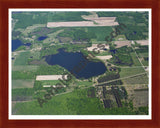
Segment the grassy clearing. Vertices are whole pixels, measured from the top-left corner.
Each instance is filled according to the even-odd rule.
[[[101,52],[98,54],[95,55],[97,56],[102,56],[111,55],[111,53],[107,51],[103,51],[105,52]]]
[[[71,12],[73,13],[67,12],[48,12],[48,20],[47,18],[48,22],[60,22],[64,21],[62,22],[69,21],[83,21],[86,20],[82,18],[81,15],[88,15],[91,13],[87,12]]]
[[[37,74],[33,71],[12,71],[12,79],[35,79],[35,74]]]
[[[121,78],[130,76],[138,74],[143,73],[145,72],[143,68],[144,67],[130,67],[126,68],[121,68],[120,75]]]
[[[106,41],[98,41],[95,39],[91,39],[92,44],[106,44]]]
[[[27,80],[22,79],[18,79],[16,80],[12,80],[12,87],[13,89],[18,88],[33,88],[34,82],[34,80],[32,79],[25,79]]]
[[[95,33],[97,38],[96,37],[97,41],[105,41],[106,36],[109,36],[112,31],[112,27],[106,27],[102,26],[104,27],[87,27],[88,29],[88,33]]]
[[[12,71],[37,71],[37,70],[39,66],[33,65],[28,65],[22,66],[24,65],[21,65],[17,66],[13,66]]]
[[[87,81],[78,81],[76,84],[76,85],[81,86],[90,86],[94,83]]]
[[[53,33],[46,35],[49,37],[43,41],[45,43],[49,43],[57,41],[56,40],[56,36],[60,33],[64,31],[64,29],[60,29],[62,30],[59,30]]]
[[[130,78],[124,79],[123,82],[127,84],[148,84],[148,80],[149,80],[148,76],[145,74],[143,75]]]
[[[58,80],[48,80],[50,81],[44,80],[46,81],[42,81],[42,85],[55,85],[61,82]]]
[[[130,54],[133,60],[134,66],[141,66],[141,64],[138,59],[135,53],[133,52]]]
[[[35,29],[41,27],[45,27],[46,24],[35,24],[31,26],[28,26],[25,30],[24,28],[23,35],[25,36],[29,36],[27,35]]]
[[[148,90],[142,90],[138,91],[134,91],[134,96],[133,105],[137,107],[148,106],[148,102],[149,104],[148,99]]]
[[[147,52],[143,52],[145,53],[139,53],[138,55],[141,57],[148,57],[149,53]]]
[[[40,52],[38,51],[32,51],[31,53],[32,59],[36,59],[34,60],[38,59],[36,60],[40,59]]]
[[[15,66],[20,65],[27,65],[28,59],[30,55],[30,52],[28,51],[26,52],[22,52],[18,55],[20,56],[17,56],[17,57],[14,64]]]

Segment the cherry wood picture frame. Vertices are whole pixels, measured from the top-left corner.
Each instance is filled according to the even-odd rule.
[[[128,0],[31,0],[33,1],[25,0],[13,0],[15,1],[7,0],[0,0],[0,128],[29,128],[27,127],[36,128],[76,128],[74,127],[81,128],[102,128],[114,127],[123,128],[129,127],[144,128],[159,128],[160,126],[160,67],[160,60],[159,56],[160,54],[159,50],[160,46],[160,31],[159,33],[160,27],[160,0],[136,0],[132,1]],[[8,19],[9,13],[9,8],[53,8],[53,9],[58,8],[93,8],[91,9],[98,8],[110,9],[112,8],[116,9],[121,8],[119,9],[136,8],[143,9],[148,8],[152,9],[152,30],[151,34],[152,38],[152,109],[151,107],[152,113],[152,120],[125,120],[121,119],[117,120],[10,120],[8,115],[9,111],[8,102],[9,97],[8,95],[9,81],[8,77],[9,73],[9,68],[8,70],[9,62],[8,58],[9,52],[9,33],[8,35],[9,29],[9,23]]]

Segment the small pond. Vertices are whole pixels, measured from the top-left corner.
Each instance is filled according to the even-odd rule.
[[[47,38],[49,36],[40,36],[40,38],[39,36],[37,40],[40,41],[41,41]]]
[[[12,40],[12,51],[14,51],[18,48],[23,45],[26,46],[30,46],[32,44],[30,43],[25,43],[25,44],[20,41],[19,39],[14,39],[16,40]]]

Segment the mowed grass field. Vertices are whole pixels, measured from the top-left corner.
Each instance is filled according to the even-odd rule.
[[[96,37],[97,41],[105,41],[106,36],[110,36],[110,34],[113,30],[111,26],[103,27],[105,26],[101,27],[87,27],[88,31],[88,33],[95,33],[95,34],[97,38]]]
[[[81,87],[84,86],[92,86],[94,84],[92,82],[86,81],[79,81],[75,84]]]
[[[59,80],[45,80],[40,82],[42,82],[42,85],[55,85],[59,83],[63,85]]]
[[[33,88],[34,84],[34,80],[32,79],[24,79],[26,80],[22,79],[16,79],[18,80],[13,79],[12,82],[12,89],[19,88]]]
[[[137,75],[141,73],[144,73],[145,72],[143,68],[144,67],[139,66],[141,67],[131,67],[125,68],[121,68],[120,75],[121,78],[126,77],[132,76],[137,74]]]
[[[146,106],[148,106],[149,102],[148,101],[148,95],[149,97],[148,89],[144,90],[140,90],[134,91],[134,96],[133,105],[137,107]]]
[[[14,61],[14,66],[21,65],[27,65],[28,59],[30,55],[30,52],[28,51],[24,52],[19,53],[19,56],[17,56],[15,62]]]
[[[149,53],[147,52],[143,52],[145,53],[139,53],[137,54],[141,57],[148,57]]]
[[[112,54],[108,51],[102,51],[104,52],[100,52],[99,54],[96,54],[96,56],[103,56],[110,55]]]
[[[142,75],[133,77],[124,79],[122,80],[124,84],[148,84],[149,79],[147,75],[148,74],[144,74]]]
[[[12,71],[36,71],[37,70],[39,66],[35,65],[17,65],[19,66],[14,66],[12,67]]]

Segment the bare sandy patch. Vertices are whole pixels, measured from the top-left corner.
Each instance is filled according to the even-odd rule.
[[[43,87],[51,87],[55,88],[60,87],[66,87],[66,85],[43,85]]]
[[[143,45],[148,45],[149,43],[149,41],[147,40],[136,40],[137,43]]]
[[[76,22],[49,22],[47,23],[47,27],[79,27],[94,26],[112,26],[119,25],[118,22],[105,22],[101,21],[101,23],[99,20],[98,24],[96,21],[97,24],[96,24],[92,21],[80,21]]]
[[[36,78],[36,80],[41,80],[39,81],[44,80],[54,80],[63,79],[67,79],[67,75],[38,75]],[[61,77],[64,76],[64,78]]]
[[[113,57],[111,56],[113,55],[109,55],[105,56],[95,56],[98,58],[102,60],[107,60]]]
[[[116,48],[119,48],[125,46],[131,46],[131,42],[129,41],[115,41],[114,44],[116,44]]]
[[[116,17],[99,17],[96,15],[92,15],[88,16],[82,16],[84,19],[89,20],[91,21],[82,21],[66,22],[49,22],[47,23],[47,27],[78,27],[93,26],[112,26],[119,25],[118,22],[115,22]]]

